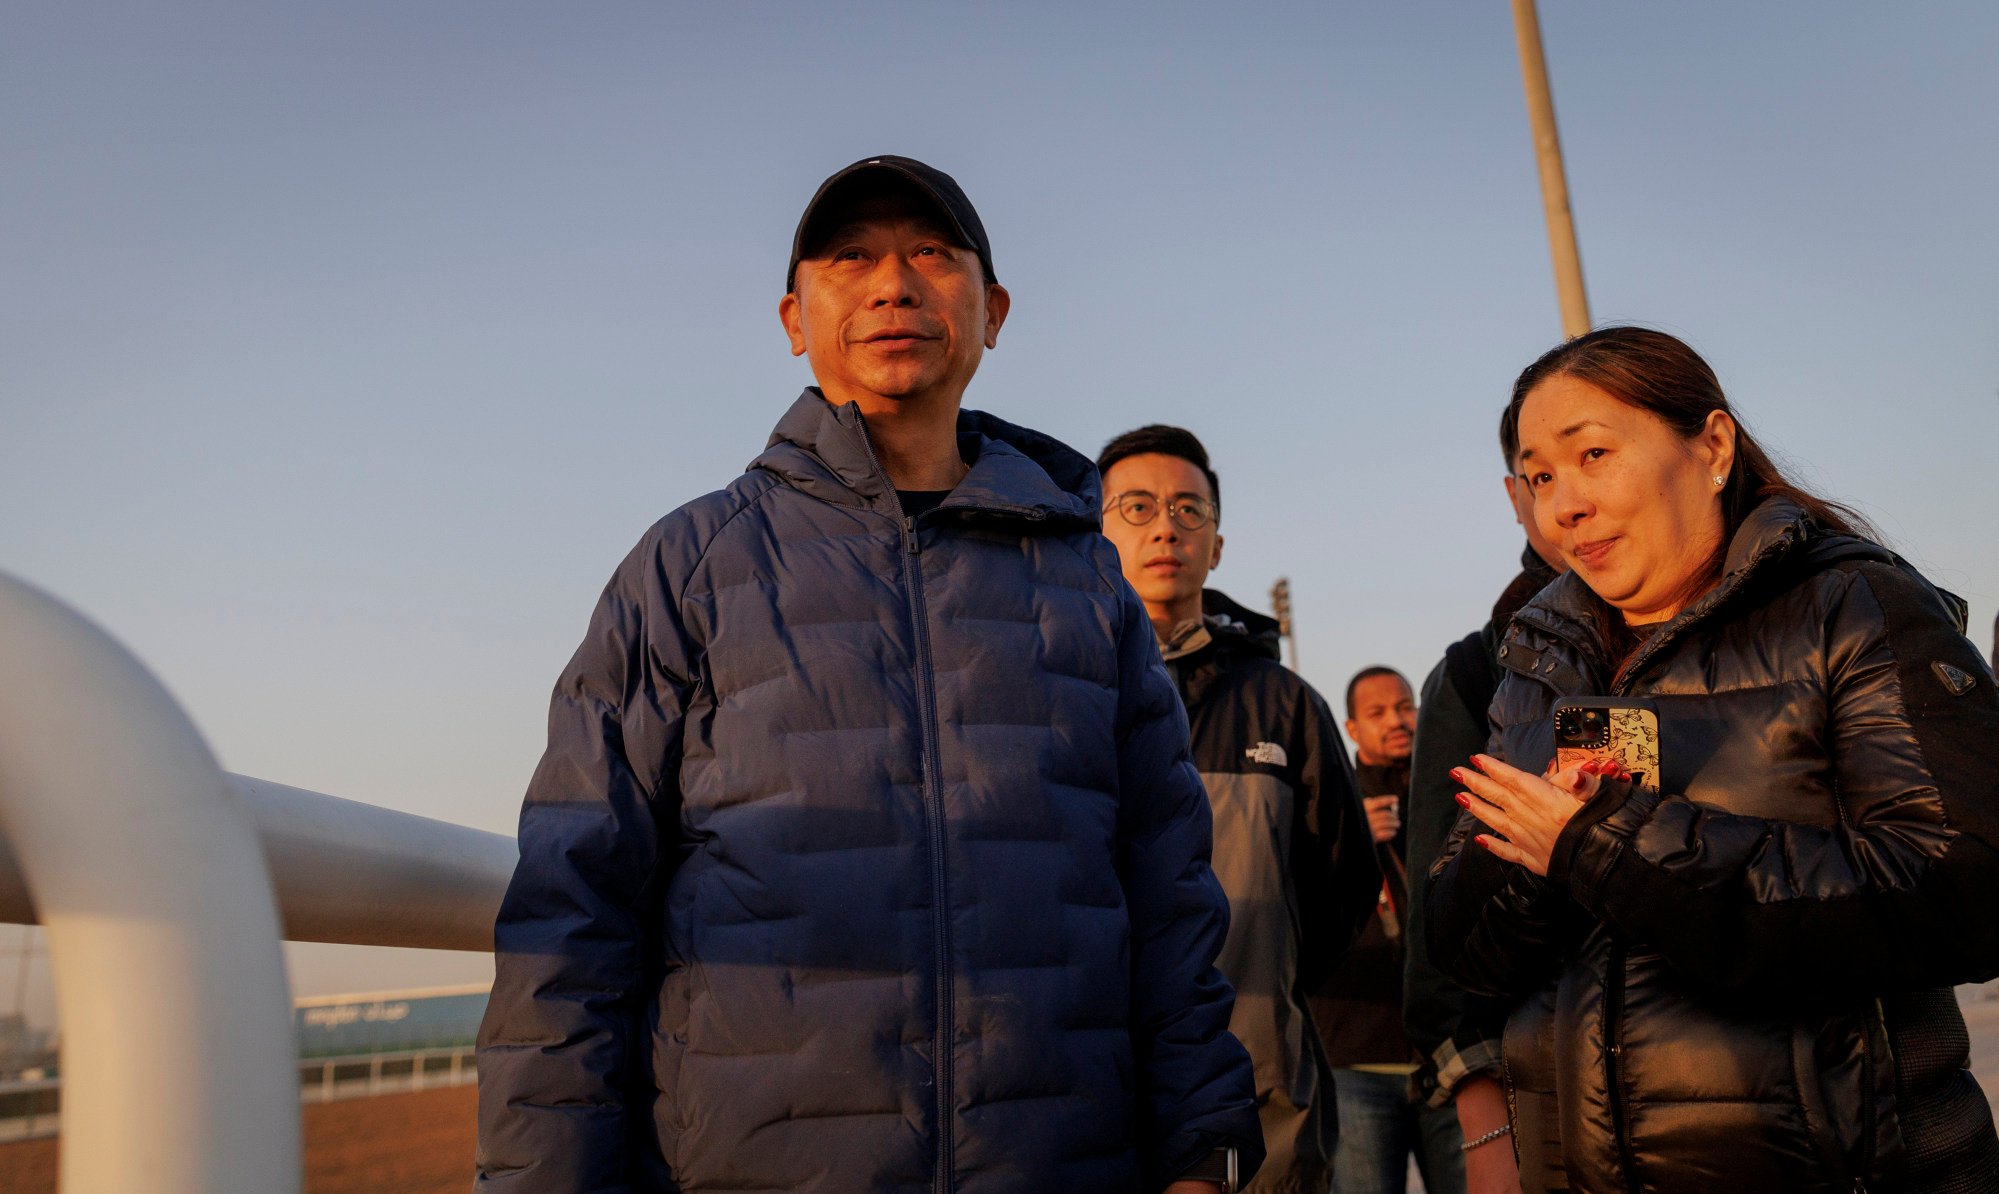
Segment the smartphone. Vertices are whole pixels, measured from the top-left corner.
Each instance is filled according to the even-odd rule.
[[[1657,713],[1649,701],[1604,697],[1559,699],[1553,709],[1557,769],[1571,769],[1593,758],[1614,761],[1629,774],[1634,785],[1654,791],[1659,791],[1660,741]]]

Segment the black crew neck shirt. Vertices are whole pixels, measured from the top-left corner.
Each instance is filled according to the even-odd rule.
[[[953,490],[931,491],[920,491],[896,489],[897,498],[905,516],[914,519],[938,507],[950,494]]]

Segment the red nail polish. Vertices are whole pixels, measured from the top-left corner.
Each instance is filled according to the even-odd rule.
[[[1463,793],[1458,793],[1455,798],[1458,804],[1462,807],[1468,809],[1470,804],[1468,796]]]
[[[1449,772],[1450,777],[1461,783],[1464,783],[1464,776],[1461,769],[1457,768],[1452,768]]]

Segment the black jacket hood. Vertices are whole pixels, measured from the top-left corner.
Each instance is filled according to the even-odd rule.
[[[1280,624],[1273,617],[1248,609],[1218,590],[1204,589],[1202,595],[1202,607],[1211,636],[1225,640],[1244,653],[1282,662]]]

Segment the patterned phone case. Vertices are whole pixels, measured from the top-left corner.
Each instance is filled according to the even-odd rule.
[[[1650,707],[1612,698],[1571,698],[1557,702],[1555,709],[1558,769],[1571,769],[1595,757],[1618,762],[1638,787],[1659,791],[1660,743],[1657,713]]]

